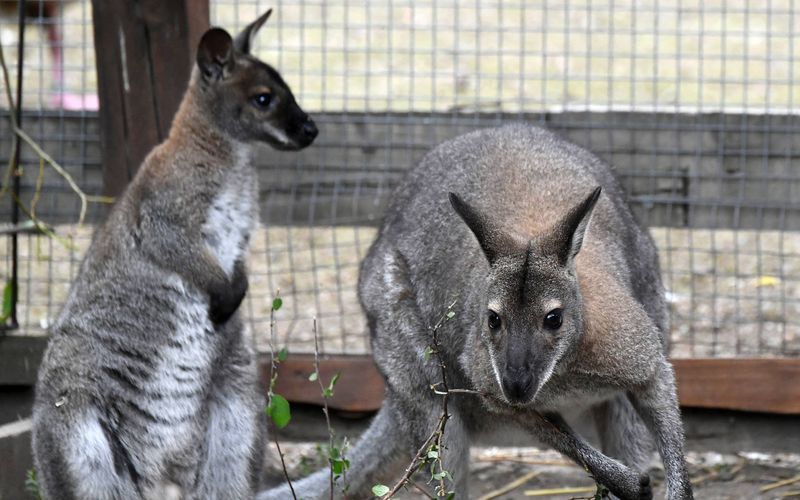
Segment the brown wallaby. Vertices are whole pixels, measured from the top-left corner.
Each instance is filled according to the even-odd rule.
[[[244,29],[235,39],[217,27],[205,32],[197,50],[197,64],[166,141],[150,152],[133,181],[96,234],[62,310],[50,330],[50,342],[39,373],[34,410],[33,449],[42,493],[46,499],[163,499],[166,489],[181,489],[183,499],[251,499],[259,483],[265,437],[264,401],[256,385],[256,371],[247,332],[237,311],[248,287],[244,264],[250,235],[258,214],[257,176],[249,158],[252,145],[265,142],[278,149],[297,150],[309,146],[317,134],[316,126],[295,101],[290,89],[274,69],[250,55],[251,39],[269,17],[271,10]]]
[[[621,499],[652,498],[651,486],[645,470],[651,455],[652,436],[664,462],[669,499],[688,499],[693,496],[683,453],[683,434],[672,367],[666,358],[667,315],[655,246],[647,232],[637,224],[608,165],[585,150],[535,126],[516,125],[468,133],[431,150],[397,189],[376,239],[361,267],[359,293],[371,333],[374,358],[386,381],[386,398],[374,421],[348,454],[347,496],[365,499],[376,482],[391,484],[437,425],[443,403],[431,389],[443,379],[437,360],[424,356],[432,341],[430,331],[455,299],[454,317],[441,326],[439,352],[445,364],[449,387],[475,390],[480,395],[452,394],[442,451],[444,468],[453,476],[455,498],[467,498],[469,442],[490,431],[524,429],[587,468],[593,477]],[[599,452],[572,431],[558,414],[592,407],[605,454]],[[328,473],[322,470],[294,484],[299,498],[314,499],[328,497]],[[283,487],[260,494],[259,500],[286,498]]]

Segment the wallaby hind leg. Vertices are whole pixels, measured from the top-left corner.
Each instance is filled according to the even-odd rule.
[[[573,431],[565,421],[557,414],[548,414],[545,419],[537,414],[532,414],[525,417],[515,414],[515,420],[526,429],[543,442],[578,463],[585,466],[597,481],[605,486],[615,495],[624,500],[652,500],[652,491],[649,476],[632,469],[611,458],[606,456],[594,448]]]
[[[142,493],[132,477],[136,472],[130,468],[130,460],[115,434],[98,417],[95,411],[75,411],[67,407],[72,403],[68,400],[62,407],[39,411],[35,418],[43,421],[34,426],[33,443],[36,469],[42,498],[65,500],[77,500],[89,498],[100,500],[142,499]]]
[[[591,410],[601,442],[601,448],[603,453],[638,471],[646,471],[650,463],[654,449],[654,444],[650,433],[628,398],[624,395],[619,395],[614,398],[598,405]]]
[[[359,438],[353,447],[346,451],[346,458],[351,462],[347,474],[347,497],[352,498],[372,498],[371,488],[376,484],[389,482],[402,471],[403,460],[406,456],[405,450],[411,443],[394,416],[389,403],[385,402],[381,409],[373,419],[369,427]],[[292,484],[297,497],[306,500],[318,500],[330,498],[330,473],[328,468],[324,468]],[[287,483],[279,487],[257,494],[257,500],[285,500],[293,496]],[[336,497],[342,497],[342,478],[334,486]]]
[[[265,403],[256,389],[255,370],[249,350],[241,346],[227,359],[225,364],[215,376],[209,402],[209,412],[203,461],[197,474],[197,481],[186,500],[217,499],[251,499],[259,487],[262,472],[266,431],[266,417],[263,411]],[[232,335],[239,332],[222,332]],[[235,329],[242,326],[230,325]]]
[[[694,498],[683,451],[683,428],[675,388],[674,372],[667,359],[661,359],[651,380],[638,390],[629,392],[631,402],[655,437],[655,441],[665,467],[667,490],[666,498],[670,500],[685,500]]]

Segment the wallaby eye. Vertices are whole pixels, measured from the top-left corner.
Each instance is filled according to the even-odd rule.
[[[501,319],[499,315],[495,311],[489,310],[488,313],[488,325],[490,330],[494,331],[498,330],[501,326]]]
[[[272,100],[272,95],[269,93],[261,93],[252,97],[253,103],[258,107],[264,109],[268,107]]]
[[[561,327],[562,323],[562,309],[555,309],[546,314],[543,323],[544,327],[551,330],[556,330]]]

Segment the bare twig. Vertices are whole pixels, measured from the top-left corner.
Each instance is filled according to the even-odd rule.
[[[760,492],[764,493],[780,487],[800,482],[800,474],[791,478],[771,483],[760,488]]]
[[[502,456],[480,456],[475,459],[480,462],[508,462],[535,465],[546,465],[557,466],[574,467],[578,466],[574,462],[563,460],[530,459],[522,457]]]
[[[39,226],[47,226],[35,217],[35,206],[39,199],[43,182],[43,176],[42,167],[44,163],[48,164],[61,176],[80,199],[81,206],[78,224],[82,224],[85,219],[88,203],[92,202],[105,203],[114,203],[114,198],[103,196],[88,195],[78,186],[73,177],[24,131],[20,127],[16,117],[16,110],[19,103],[15,103],[11,91],[10,81],[2,44],[0,41],[0,64],[6,89],[6,97],[9,109],[9,120],[14,133],[13,138],[12,151],[20,146],[20,140],[29,145],[40,158],[40,171],[37,182],[31,209],[26,209],[18,197],[14,197],[15,203]],[[10,159],[0,187],[0,198],[9,190],[12,177],[19,174],[14,170],[19,167],[14,163],[13,154]]]
[[[436,356],[441,372],[442,380],[431,387],[435,394],[442,396],[442,410],[433,431],[420,447],[402,476],[394,485],[381,499],[388,500],[395,495],[408,483],[414,484],[411,478],[414,474],[425,461],[431,445],[435,445],[437,455],[434,460],[438,465],[439,484],[437,494],[441,496],[446,496],[445,477],[446,473],[443,463],[443,440],[446,424],[450,417],[448,406],[449,396],[451,392],[449,388],[446,374],[447,367],[441,355],[438,334],[443,323],[453,317],[452,309],[458,300],[454,300],[449,305],[444,313],[434,326],[430,328],[433,343],[431,353]],[[476,393],[478,392],[465,389],[458,389],[459,393]],[[436,388],[441,386],[441,390]]]
[[[325,396],[325,390],[320,373],[319,364],[319,355],[318,336],[316,318],[314,318],[312,327],[313,331],[315,345],[314,356],[314,363],[316,378],[319,384],[321,392],[323,396],[323,411],[326,421],[327,428],[329,436],[329,449],[328,447],[330,498],[332,500],[334,497],[334,477],[333,466],[330,455],[334,447],[334,435],[330,420],[327,399]]]
[[[588,486],[586,487],[572,487],[556,488],[544,489],[528,490],[524,491],[524,496],[547,497],[551,497],[555,495],[563,495],[577,493],[591,493],[596,491],[596,486]]]

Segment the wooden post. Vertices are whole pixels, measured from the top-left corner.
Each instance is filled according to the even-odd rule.
[[[104,193],[110,196],[120,195],[149,151],[166,137],[171,123],[189,79],[194,62],[194,51],[201,35],[209,26],[209,0],[92,0],[95,48],[100,106],[100,122]]]

